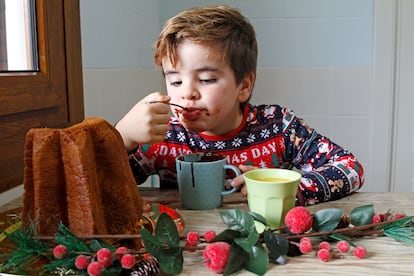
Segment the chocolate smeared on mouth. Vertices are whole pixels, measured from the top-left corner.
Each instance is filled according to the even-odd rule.
[[[200,116],[201,111],[202,110],[198,109],[187,108],[186,110],[182,110],[181,113],[184,118],[185,119],[190,121],[194,121],[195,120]]]

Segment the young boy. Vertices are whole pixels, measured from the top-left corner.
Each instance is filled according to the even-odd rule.
[[[289,109],[274,104],[256,105],[249,104],[256,76],[257,52],[257,44],[253,27],[238,10],[225,6],[210,6],[189,9],[168,20],[159,36],[155,46],[155,63],[163,69],[168,96],[158,92],[150,94],[136,104],[119,122],[116,127],[121,134],[126,147],[130,154],[131,166],[138,183],[142,183],[150,174],[158,174],[160,178],[161,188],[176,187],[175,157],[192,152],[211,152],[225,155],[228,163],[238,166],[242,172],[259,167],[294,167],[302,172],[303,176],[297,194],[297,205],[307,205],[341,198],[359,189],[363,184],[363,167],[352,154],[309,127]],[[243,177],[239,176],[231,181],[232,186],[243,187]],[[174,117],[169,116],[169,107],[166,103],[180,104],[186,109],[170,106]],[[242,194],[246,196],[246,191],[242,187]],[[162,103],[150,103],[157,100]]]

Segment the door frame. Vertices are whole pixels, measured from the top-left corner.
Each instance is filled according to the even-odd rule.
[[[392,176],[392,164],[391,160],[393,155],[393,142],[395,90],[395,68],[396,33],[397,11],[397,0],[375,0],[374,5],[374,13],[373,68],[372,99],[371,104],[372,111],[371,134],[369,147],[370,157],[369,164],[370,168],[370,174],[365,176],[366,180],[369,184],[365,190],[369,192],[372,191],[382,191],[387,192],[391,190]]]

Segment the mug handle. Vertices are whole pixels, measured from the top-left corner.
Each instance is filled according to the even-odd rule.
[[[225,170],[229,169],[234,171],[236,175],[237,176],[241,175],[241,173],[239,169],[235,166],[233,165],[225,164],[224,169]],[[226,190],[222,191],[221,195],[228,195],[233,193],[237,191],[239,189],[236,187],[234,187],[230,190]]]

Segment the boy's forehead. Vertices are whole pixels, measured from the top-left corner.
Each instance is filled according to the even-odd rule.
[[[222,50],[216,45],[209,43],[196,42],[185,40],[187,41],[182,42],[175,47],[174,51],[170,51],[165,54],[162,59],[162,67],[165,69],[173,69],[180,66],[180,60],[184,60],[189,57],[188,49],[202,49],[198,53],[197,57],[207,63],[212,64],[222,64],[225,60],[225,55]]]

